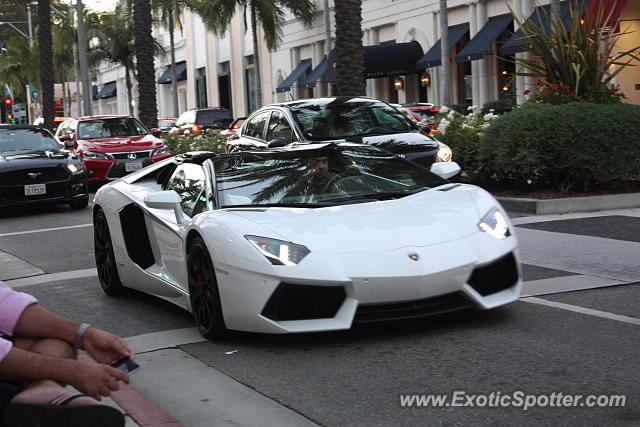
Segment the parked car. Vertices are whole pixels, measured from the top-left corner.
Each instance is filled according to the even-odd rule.
[[[228,127],[227,129],[221,131],[220,134],[223,136],[231,136],[235,134],[240,128],[247,118],[245,117],[239,117],[241,118],[236,118]]]
[[[288,148],[233,153],[220,156],[205,151],[177,156],[102,187],[94,196],[94,242],[98,275],[103,291],[114,296],[129,287],[158,296],[192,312],[201,334],[210,339],[222,336],[228,329],[276,334],[344,330],[355,324],[425,316],[470,308],[491,309],[517,301],[523,285],[516,236],[505,211],[487,191],[472,185],[454,184],[444,179],[461,171],[456,162],[434,163],[430,171],[389,152],[361,144],[341,142],[298,145]]]
[[[129,173],[171,156],[164,142],[160,139],[161,131],[155,128],[150,131],[138,120],[129,116],[88,116],[75,119],[68,119],[58,129],[56,135],[61,144],[67,144],[68,140],[72,142],[72,149],[82,157],[87,166],[89,177],[89,183],[97,183],[122,177]]]
[[[415,103],[411,104],[403,104],[402,107],[417,118],[419,122],[423,123],[430,127],[433,127],[433,120],[440,110],[434,104],[428,103]]]
[[[376,99],[364,97],[336,97],[302,100],[270,105],[256,111],[246,120],[237,133],[229,138],[226,143],[227,152],[251,149],[283,146],[291,144],[324,142],[340,140],[370,144],[404,157],[426,167],[437,161],[451,161],[452,153],[448,146],[430,137],[414,123],[388,104]]]
[[[197,109],[184,112],[180,116],[172,128],[171,133],[184,134],[198,134],[209,129],[226,129],[233,121],[233,117],[231,112],[224,108],[208,108],[204,109]]]
[[[168,133],[173,127],[175,124],[177,120],[176,118],[168,117],[166,118],[162,118],[158,119],[157,126],[158,129],[164,134]]]
[[[58,128],[61,124],[67,120],[67,118],[65,117],[54,117],[53,121],[54,125],[52,131],[56,132]],[[34,120],[34,121],[33,125],[41,127],[44,126],[44,119],[43,117],[39,117]]]
[[[51,203],[67,203],[74,209],[87,208],[89,196],[87,184],[87,173],[84,162],[78,155],[61,148],[51,133],[43,128],[31,125],[0,125],[0,207],[19,205]]]

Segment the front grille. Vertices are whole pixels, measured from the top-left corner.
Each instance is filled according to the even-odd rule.
[[[399,303],[385,304],[360,305],[357,310],[354,321],[354,323],[367,323],[374,322],[417,318],[447,313],[473,307],[474,303],[464,298],[459,292],[417,300]]]
[[[487,265],[475,268],[471,276],[468,281],[468,284],[483,296],[489,295],[509,288],[515,285],[518,280],[518,271],[516,261],[513,253],[510,253]]]
[[[269,299],[261,314],[266,317],[277,321],[333,318],[344,301],[346,297],[346,293],[343,286],[315,286],[284,283],[280,283]]]
[[[129,162],[136,161],[142,161],[142,167],[145,167],[151,164],[151,161],[148,159],[141,160],[137,160],[117,161],[111,168],[108,174],[107,178],[112,179],[121,178],[132,172],[127,172],[125,164]]]
[[[131,151],[133,152],[111,153],[109,154],[114,157],[116,159],[124,159],[133,160],[149,158],[150,156],[151,151]],[[130,159],[132,158],[128,157],[135,154],[136,158],[134,159]]]
[[[25,196],[23,185],[6,186],[0,187],[0,202],[9,204],[13,203],[37,201],[62,198],[66,197],[67,192],[70,187],[69,180],[66,181],[50,182],[46,184],[46,194],[41,195]]]
[[[0,173],[0,186],[7,186],[44,183],[55,181],[68,180],[70,173],[65,167],[48,167],[46,168],[33,168],[16,170]],[[29,176],[29,174],[33,174],[33,176]]]

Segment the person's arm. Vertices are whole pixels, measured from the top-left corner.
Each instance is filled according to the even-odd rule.
[[[29,338],[57,338],[75,346],[80,323],[52,312],[38,304],[33,304],[24,309],[14,329],[14,335]],[[82,346],[95,360],[101,363],[111,364],[124,357],[133,357],[133,351],[123,339],[94,327],[90,327],[86,331],[82,340]]]
[[[111,391],[119,389],[118,380],[128,383],[128,375],[120,370],[104,365],[70,359],[56,358],[26,351],[12,347],[0,361],[0,376],[3,380],[30,381],[47,379],[55,381],[61,384],[70,384],[82,392],[99,400],[101,396],[109,396]]]

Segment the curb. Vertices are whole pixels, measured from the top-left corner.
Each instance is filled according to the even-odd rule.
[[[640,193],[628,193],[624,194],[618,194],[597,196],[545,199],[497,197],[497,199],[507,211],[517,213],[534,215],[551,214],[561,214],[575,212],[584,212],[617,209],[640,208]]]
[[[180,422],[153,403],[148,400],[129,385],[121,383],[118,391],[111,392],[111,399],[130,417],[140,426],[147,427],[185,427]]]

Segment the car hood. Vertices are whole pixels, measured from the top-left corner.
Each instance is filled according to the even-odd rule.
[[[429,151],[437,149],[439,145],[438,142],[418,132],[408,132],[388,135],[371,136],[352,138],[347,139],[352,142],[365,143],[395,153],[405,153]]]
[[[108,152],[133,151],[149,150],[161,146],[163,142],[151,135],[143,135],[141,136],[111,137],[107,138],[82,139],[78,140],[78,144],[84,149],[93,151]]]
[[[433,189],[399,199],[313,209],[271,208],[264,210],[229,210],[229,211],[266,229],[263,237],[270,237],[290,241],[307,246],[312,251],[323,251],[339,253],[393,250],[404,247],[422,247],[462,238],[478,231],[479,214],[473,199],[465,189],[444,191]]]
[[[69,152],[65,151],[36,151],[38,152],[24,153],[20,154],[0,153],[0,171],[6,171],[17,170],[27,168],[54,167],[66,165],[70,159],[75,159],[76,157]]]

